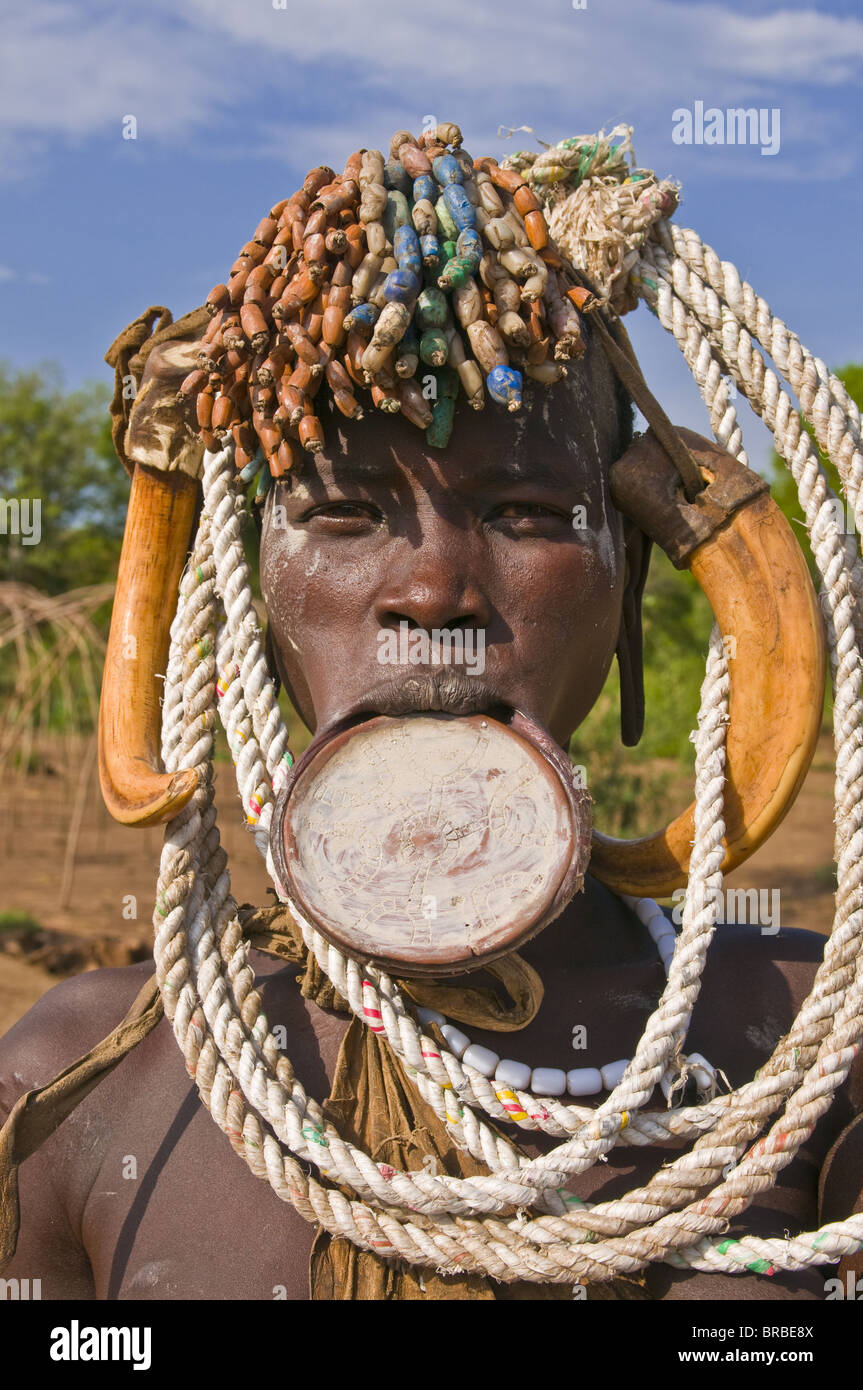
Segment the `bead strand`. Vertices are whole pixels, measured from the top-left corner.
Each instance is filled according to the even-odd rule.
[[[562,1096],[583,1097],[614,1091],[631,1060],[627,1057],[598,1067],[568,1069],[531,1066],[523,1062],[501,1057],[491,1049],[475,1043],[440,1012],[430,1008],[416,1008],[417,1021],[423,1026],[436,1025],[452,1053],[457,1059],[494,1083],[498,1100],[513,1118],[521,1118],[524,1113],[516,1093],[521,1092],[537,1098]],[[658,904],[650,898],[636,898],[622,894],[622,899],[643,924],[656,947],[667,977],[675,948],[676,933]],[[717,1070],[699,1053],[693,1053],[684,1058],[685,1073],[694,1079],[700,1097],[712,1097],[716,1089]],[[661,1088],[667,1100],[679,1086],[677,1076],[669,1073],[660,1081]]]

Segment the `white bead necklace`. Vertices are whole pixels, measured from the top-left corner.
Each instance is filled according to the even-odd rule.
[[[573,1096],[583,1097],[611,1091],[618,1085],[629,1063],[629,1057],[598,1067],[569,1069],[542,1067],[531,1068],[527,1063],[499,1057],[493,1050],[475,1043],[440,1012],[432,1009],[416,1008],[420,1025],[436,1024],[455,1057],[499,1085],[498,1099],[513,1118],[521,1118],[523,1111],[514,1092],[528,1092],[539,1097]],[[622,900],[631,908],[647,930],[656,947],[667,977],[677,940],[676,933],[658,904],[650,898],[636,898],[621,894]],[[686,1072],[696,1083],[699,1100],[712,1098],[717,1088],[717,1071],[700,1053],[692,1053],[684,1058]],[[679,1066],[667,1071],[660,1084],[666,1099],[679,1087]]]

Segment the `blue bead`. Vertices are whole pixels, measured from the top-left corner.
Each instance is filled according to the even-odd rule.
[[[454,224],[460,231],[475,227],[476,221],[476,215],[475,210],[463,188],[456,184],[449,184],[444,190],[444,199]]]
[[[423,235],[420,240],[423,265],[428,269],[437,271],[440,260],[440,246],[439,239],[432,235]]]
[[[405,304],[411,303],[416,297],[421,287],[420,279],[418,275],[409,270],[399,269],[389,273],[384,283],[383,293],[386,301],[395,301]]]
[[[439,195],[438,186],[435,179],[428,173],[417,177],[413,184],[413,201],[427,200],[434,204]]]
[[[259,448],[253,459],[241,470],[240,475],[241,480],[246,483],[250,483],[264,464],[265,460],[263,454]]]
[[[432,162],[434,175],[440,185],[446,186],[453,184],[461,184],[463,180],[463,175],[460,165],[453,155],[448,153],[437,157]]]
[[[521,374],[518,370],[505,366],[496,366],[489,372],[486,383],[490,395],[493,400],[500,404],[508,406],[514,403],[521,404],[523,379]]]
[[[456,255],[474,263],[474,268],[478,267],[483,255],[483,246],[479,234],[474,227],[468,227],[461,231],[456,244]]]
[[[343,320],[343,325],[346,331],[350,331],[355,328],[373,328],[381,311],[375,306],[367,302],[363,302],[353,307]]]
[[[404,225],[397,228],[395,234],[393,242],[393,253],[399,264],[400,269],[419,273],[421,263],[420,244],[416,233],[411,226]]]

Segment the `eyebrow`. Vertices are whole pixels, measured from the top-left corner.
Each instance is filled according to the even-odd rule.
[[[541,484],[566,487],[578,483],[577,472],[571,459],[565,458],[552,462],[547,457],[535,459],[530,463],[519,463],[510,457],[496,458],[486,456],[479,460],[475,468],[462,479],[462,485],[506,484]],[[399,466],[392,457],[384,455],[368,455],[352,458],[336,458],[330,461],[328,470],[336,484],[343,480],[373,483],[388,483],[398,476]]]

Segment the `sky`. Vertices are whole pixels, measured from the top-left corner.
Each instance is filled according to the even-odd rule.
[[[677,223],[695,228],[723,259],[731,260],[808,347],[832,367],[863,361],[859,256],[861,217],[860,79],[863,68],[863,9],[857,0],[529,0],[436,0],[436,4],[366,0],[91,0],[0,1],[0,357],[18,368],[58,361],[68,387],[111,378],[103,354],[117,332],[151,304],[165,304],[176,317],[202,303],[271,205],[297,188],[310,166],[326,162],[338,170],[358,146],[384,148],[397,127],[420,131],[428,114],[459,123],[471,155],[495,155],[630,123],[637,163],[683,183]],[[649,384],[675,422],[709,433],[706,410],[673,341],[643,306],[626,320]],[[767,112],[780,147],[675,143],[675,111],[751,106]],[[753,464],[767,463],[770,437],[744,406],[741,415]],[[532,127],[506,140],[501,130]]]

